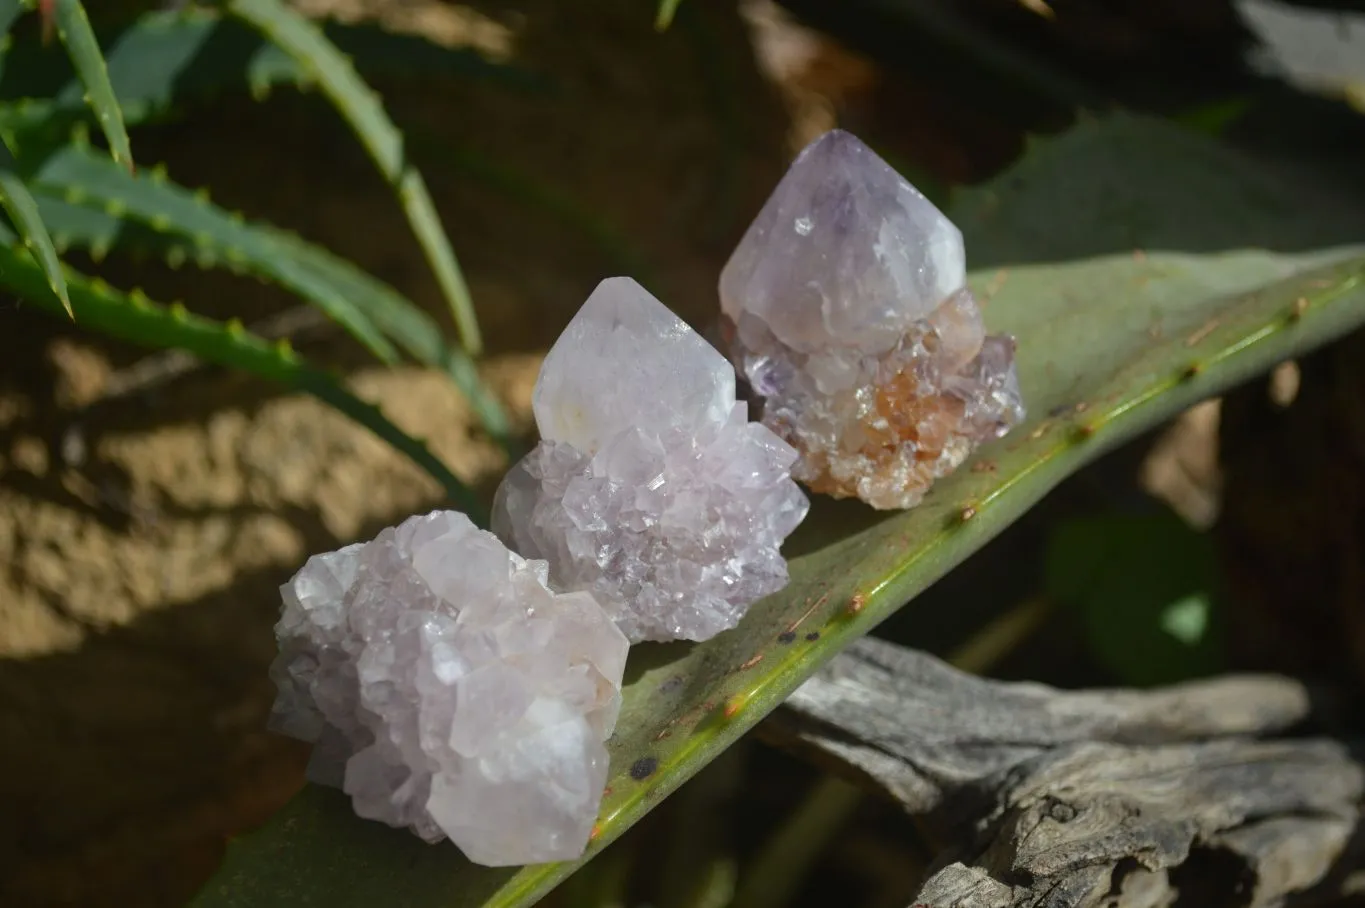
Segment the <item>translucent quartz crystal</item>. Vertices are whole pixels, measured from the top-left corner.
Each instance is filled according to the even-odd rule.
[[[748,422],[746,405],[736,401],[734,370],[722,355],[632,279],[612,277],[598,286],[547,355],[534,392],[534,413],[543,440],[507,474],[494,499],[493,529],[508,545],[526,556],[548,560],[551,584],[557,589],[590,591],[631,640],[706,639],[736,624],[753,601],[784,586],[789,576],[779,545],[807,514],[808,501],[788,473],[797,453],[763,425]]]
[[[276,629],[280,651],[270,671],[279,691],[271,719],[272,729],[316,744],[308,774],[313,781],[343,788],[360,816],[411,829],[429,842],[449,837],[473,862],[498,866],[574,859],[585,850],[604,787],[609,761],[603,743],[615,725],[628,643],[590,593],[555,594],[547,588],[545,562],[524,560],[456,511],[437,511],[384,530],[374,540],[313,557],[281,591],[285,605]]]
[[[958,467],[979,443],[1002,436],[1024,416],[1015,370],[1013,339],[986,336],[979,307],[967,287],[962,233],[928,200],[853,135],[836,129],[818,138],[798,156],[740,242],[721,275],[722,329],[732,360],[762,403],[762,421],[801,454],[792,474],[815,491],[839,497],[857,497],[878,508],[906,508],[918,503],[934,481]]]

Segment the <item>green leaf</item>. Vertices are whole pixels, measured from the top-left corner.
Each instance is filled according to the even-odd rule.
[[[1215,549],[1208,535],[1195,531],[1174,514],[1164,510],[1152,515],[1114,515],[1072,520],[1057,527],[1049,540],[1046,567],[1047,591],[1052,598],[1077,609],[1093,652],[1125,684],[1148,687],[1214,674],[1223,667],[1221,640],[1216,628],[1215,603],[1217,573]]]
[[[110,146],[111,155],[115,161],[130,169],[134,166],[130,143],[119,104],[113,90],[102,52],[80,0],[53,0],[57,34],[66,47],[72,64],[85,90],[85,99],[99,124]]]
[[[237,21],[198,7],[181,10],[146,12],[125,28],[103,36],[108,76],[126,123],[133,124],[168,114],[176,103],[205,99],[226,91],[248,91],[260,96],[281,85],[306,86],[307,73],[297,62],[256,32]],[[72,78],[69,60],[32,42],[8,47],[0,57],[0,101],[0,130],[30,131],[42,130],[63,135],[73,121],[87,116],[83,86]],[[388,73],[448,73],[468,78],[493,80],[521,90],[540,85],[535,76],[507,64],[488,61],[472,50],[446,48],[419,37],[389,33],[377,27],[330,22],[324,27],[326,35],[364,71]]]
[[[659,0],[655,23],[656,30],[660,32],[666,31],[670,27],[678,9],[681,4],[681,0]]]
[[[46,277],[49,289],[60,301],[68,316],[72,316],[70,301],[57,250],[28,187],[20,175],[9,146],[10,141],[7,137],[0,145],[0,206],[6,213],[17,232],[14,240],[22,244],[34,258]],[[0,37],[7,46],[12,40],[8,30],[24,11],[18,0],[3,0],[0,4]]]
[[[772,710],[817,668],[981,547],[1077,468],[1183,409],[1365,322],[1365,250],[1306,248],[1302,237],[1322,237],[1321,210],[1269,192],[1274,181],[1251,175],[1238,159],[1197,137],[1154,122],[1117,119],[1088,125],[1058,140],[1034,144],[1026,161],[992,184],[963,198],[953,210],[974,261],[989,263],[970,276],[992,327],[1018,337],[1021,383],[1032,413],[1027,423],[938,485],[922,506],[905,513],[876,514],[854,502],[816,499],[812,514],[786,547],[792,571],[789,587],[755,605],[740,627],[703,644],[639,645],[632,651],[621,719],[609,743],[613,766],[588,860]],[[203,908],[288,904],[342,908],[382,903],[451,908],[530,905],[582,862],[510,869],[470,866],[451,845],[427,846],[408,833],[356,818],[343,794],[309,786],[262,829],[231,843],[224,865],[194,903]],[[1204,253],[1169,252],[1168,240],[1188,230],[1195,243],[1219,218],[1229,222],[1209,243],[1247,235],[1260,248],[1198,246]],[[1182,226],[1202,199],[1167,196],[1161,185],[1172,182],[1188,194],[1191,181],[1215,209]]]
[[[369,317],[353,301],[300,262],[270,234],[234,218],[206,200],[152,172],[137,176],[118,167],[86,146],[68,145],[54,151],[39,163],[21,161],[31,166],[29,181],[37,192],[52,199],[103,209],[116,219],[130,219],[185,242],[193,256],[211,262],[230,263],[277,281],[317,305],[385,363],[396,361],[396,352]],[[65,208],[48,205],[43,212],[55,229],[71,235],[61,217]]]
[[[7,147],[0,142],[0,205],[8,215],[17,233],[16,239],[30,252],[46,278],[49,289],[61,303],[68,316],[74,317],[59,256],[35,200],[17,170],[15,162]]]
[[[408,162],[401,134],[389,118],[375,92],[367,86],[340,50],[311,22],[278,0],[230,0],[228,10],[261,31],[311,76],[354,131],[388,183],[394,189],[450,307],[463,346],[470,355],[477,356],[483,345],[469,292],[421,174]]]
[[[34,183],[43,215],[61,241],[101,251],[123,244],[153,248],[165,256],[176,250],[206,264],[226,264],[275,281],[315,303],[384,361],[395,359],[390,339],[421,363],[444,369],[467,397],[489,433],[506,444],[512,430],[498,400],[485,388],[468,356],[446,344],[435,321],[398,292],[342,258],[272,226],[244,222],[199,196],[155,174],[131,175],[86,148],[74,144],[55,151],[34,167]],[[128,233],[130,221],[144,228]]]
[[[485,509],[479,500],[421,441],[409,436],[382,415],[378,408],[355,397],[328,375],[307,365],[287,345],[271,344],[246,332],[238,323],[223,324],[185,312],[182,307],[156,305],[139,292],[123,293],[103,282],[68,271],[67,278],[72,305],[82,326],[106,335],[150,347],[181,349],[212,363],[240,369],[284,385],[309,392],[329,404],[402,452],[443,486],[452,502],[477,518]],[[29,302],[56,312],[58,301],[48,291],[45,274],[29,259],[13,247],[0,246],[0,284]]]

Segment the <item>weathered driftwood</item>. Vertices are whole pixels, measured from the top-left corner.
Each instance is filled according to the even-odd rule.
[[[941,854],[914,903],[935,908],[1004,908],[1008,906],[1111,906],[1115,908],[1254,906],[1318,902],[1352,888],[1349,871],[1362,852],[1361,798],[1365,793],[1365,767],[1348,746],[1332,740],[1267,736],[1289,730],[1309,716],[1309,695],[1292,680],[1267,676],[1239,676],[1151,691],[1065,692],[1034,684],[992,682],[964,674],[925,654],[869,638],[856,644],[805,684],[765,726],[769,735],[812,752],[888,793],[920,818]]]

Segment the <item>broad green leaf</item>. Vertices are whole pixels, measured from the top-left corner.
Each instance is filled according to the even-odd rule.
[[[1096,656],[1126,684],[1140,686],[1167,684],[1216,673],[1223,667],[1220,627],[1216,616],[1218,567],[1211,537],[1192,528],[1171,512],[1162,510],[1153,514],[1105,516],[1075,519],[1055,527],[1048,542],[1046,569],[1047,592],[1053,599],[1077,609],[1090,646]]]
[[[152,249],[168,259],[190,258],[203,265],[225,264],[280,283],[320,307],[385,362],[395,359],[390,339],[421,363],[444,369],[468,397],[488,432],[506,443],[511,428],[496,398],[484,387],[469,356],[445,343],[438,325],[432,318],[392,288],[337,255],[267,224],[249,223],[155,173],[128,174],[82,145],[72,144],[53,151],[33,167],[33,180],[43,216],[60,245],[75,244],[103,253],[117,245]]]
[[[376,93],[368,87],[345,56],[314,24],[279,0],[229,0],[228,10],[266,35],[307,73],[348,123],[397,196],[434,273],[451,310],[463,347],[472,357],[481,353],[482,341],[469,292],[422,176],[407,158],[402,135],[386,113]]]
[[[0,142],[0,208],[3,208],[17,232],[15,239],[27,249],[47,279],[48,287],[61,303],[68,316],[73,316],[68,291],[57,251],[34,198],[18,171],[14,160],[7,146]]]
[[[281,384],[309,392],[329,404],[405,454],[442,485],[453,503],[477,516],[484,508],[468,488],[418,440],[408,435],[382,415],[378,408],[357,398],[325,373],[307,365],[285,344],[272,344],[250,334],[237,322],[223,324],[188,313],[180,306],[163,307],[154,303],[141,292],[122,293],[101,280],[67,272],[67,283],[76,318],[83,326],[106,335],[150,347],[182,349],[208,362],[244,370]],[[25,254],[10,246],[0,245],[0,285],[41,308],[59,312],[59,302],[48,291],[45,274]]]
[[[129,138],[125,126],[122,112],[110,81],[104,57],[80,0],[52,0],[57,33],[66,48],[72,64],[84,88],[86,100],[108,142],[112,159],[130,169],[134,166]]]
[[[237,21],[198,7],[175,11],[150,11],[118,32],[102,35],[110,83],[127,123],[137,123],[170,113],[175,105],[202,99],[227,91],[248,91],[260,97],[279,85],[306,87],[307,72],[292,58],[255,31]],[[31,131],[45,127],[57,134],[87,113],[82,84],[72,76],[70,62],[63,56],[31,42],[6,48],[0,60],[0,129]],[[365,72],[402,73],[448,73],[468,78],[488,78],[518,88],[535,87],[537,81],[528,73],[505,64],[488,61],[471,50],[445,48],[419,37],[388,33],[376,27],[332,22],[324,25],[324,33]]]
[[[771,711],[818,667],[977,550],[1078,467],[1190,405],[1365,322],[1365,248],[1312,248],[1303,239],[1331,241],[1314,206],[1295,210],[1295,198],[1199,137],[1148,121],[1119,119],[1085,126],[1060,139],[1034,144],[1027,159],[996,182],[963,198],[953,210],[974,261],[987,263],[970,277],[993,329],[1016,335],[1022,386],[1032,414],[1026,423],[938,485],[922,506],[905,513],[877,514],[854,502],[821,500],[787,547],[793,577],[787,589],[756,604],[739,628],[702,644],[640,645],[632,651],[622,716],[610,743],[613,769],[587,860]],[[449,908],[530,905],[582,862],[509,869],[472,867],[449,845],[427,846],[408,833],[355,818],[343,794],[309,786],[263,828],[231,844],[224,865],[195,902],[204,908],[270,905],[366,906],[378,904]],[[1221,218],[1229,223],[1196,252],[1160,251],[1187,229],[1192,242]],[[1192,227],[1180,223],[1201,201],[1166,197],[1165,182],[1199,194],[1212,206]]]

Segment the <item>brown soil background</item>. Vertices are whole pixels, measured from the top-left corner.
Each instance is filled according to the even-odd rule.
[[[228,837],[261,822],[300,786],[304,749],[264,731],[279,586],[310,553],[337,547],[441,502],[437,486],[368,433],[311,399],[219,370],[198,370],[118,393],[158,360],[0,300],[0,749],[0,905],[181,905],[214,869]],[[672,30],[656,35],[647,0],[474,0],[297,0],[309,14],[372,22],[513,62],[546,79],[536,92],[457,77],[376,80],[433,192],[476,300],[489,351],[482,369],[526,430],[532,382],[542,353],[600,278],[629,272],[696,326],[706,328],[716,308],[715,280],[730,250],[797,147],[839,122],[920,172],[950,183],[982,178],[1015,156],[1021,137],[977,112],[791,24],[764,0],[686,0]],[[134,152],[144,166],[163,160],[179,183],[211,187],[217,203],[293,229],[358,262],[450,323],[400,210],[356,143],[319,99],[282,91],[263,104],[233,97],[195,106],[182,121],[134,132]],[[379,369],[335,330],[298,338],[300,349],[344,370],[353,387],[433,448],[464,479],[490,489],[504,465],[444,378],[417,368]],[[277,289],[225,274],[113,260],[95,268],[121,287],[144,286],[153,297],[249,324],[298,304]],[[1167,445],[1189,474],[1210,471],[1216,408]]]

